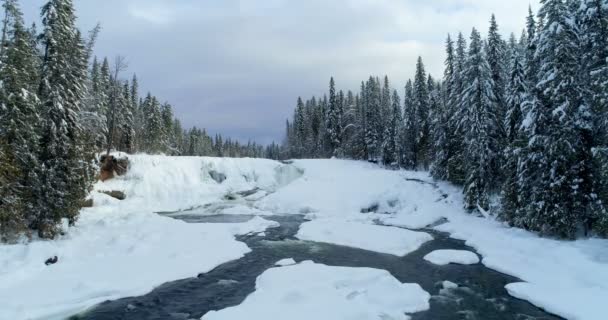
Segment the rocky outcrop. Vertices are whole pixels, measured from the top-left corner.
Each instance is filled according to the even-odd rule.
[[[99,191],[99,192],[107,195],[116,199],[120,200],[124,200],[126,199],[126,195],[125,193],[121,191],[114,190],[112,191]]]
[[[121,176],[126,174],[129,166],[129,162],[128,158],[117,158],[112,155],[102,155],[100,158],[100,174],[99,178],[102,182],[113,178],[116,176]]]

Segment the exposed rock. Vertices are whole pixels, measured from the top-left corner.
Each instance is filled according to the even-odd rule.
[[[210,177],[215,181],[220,184],[224,181],[225,181],[227,177],[226,176],[225,174],[218,172],[214,170],[210,170],[209,173]]]
[[[361,209],[361,213],[373,213],[377,212],[379,208],[379,204],[378,203],[374,203],[368,207],[364,208]]]
[[[94,203],[93,204],[93,199],[91,198],[89,199],[83,200],[81,206],[83,208],[89,208],[93,207]]]
[[[99,180],[104,181],[114,178],[116,176],[121,176],[127,173],[129,164],[128,158],[116,158],[112,155],[102,155],[100,158],[100,175]]]
[[[119,200],[125,200],[126,198],[126,194],[122,191],[112,190],[114,191],[99,191],[99,192],[104,194],[109,195],[109,196]]]

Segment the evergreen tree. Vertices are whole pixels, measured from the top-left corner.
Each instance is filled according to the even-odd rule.
[[[72,224],[76,220],[81,202],[90,188],[89,159],[84,158],[81,140],[81,132],[77,117],[86,79],[86,54],[84,46],[75,27],[75,18],[72,0],[50,0],[42,8],[44,30],[41,37],[44,48],[44,57],[42,66],[41,83],[38,90],[38,94],[42,103],[42,116],[44,120],[41,143],[42,147],[40,158],[42,165],[42,194],[46,209],[36,221],[34,227],[42,238],[52,238],[59,232],[58,224],[62,218],[67,218]]]
[[[391,101],[391,108],[384,134],[383,149],[383,163],[386,165],[390,165],[398,168],[400,156],[400,135],[403,123],[401,105],[399,96],[396,90],[393,93]],[[389,82],[386,78],[384,82]]]
[[[596,194],[593,198],[599,208],[597,214],[588,223],[597,225],[598,232],[608,236],[608,213],[605,208],[608,203],[608,92],[605,88],[608,88],[608,0],[583,0],[578,9],[578,21],[580,25],[579,34],[581,45],[583,72],[579,79],[584,83],[586,89],[585,96],[586,103],[591,106],[590,110],[593,121],[592,137],[593,159],[593,171],[594,185]]]
[[[496,110],[496,99],[493,93],[493,82],[490,68],[482,48],[481,36],[477,30],[473,28],[464,77],[468,85],[463,93],[461,104],[464,111],[461,127],[465,128],[466,181],[464,186],[465,202],[465,208],[472,210],[479,208],[489,210],[489,199],[494,181],[492,174],[492,164],[497,155],[497,150],[492,149],[495,145],[492,136],[492,131],[496,126],[496,114],[492,111]]]
[[[335,84],[333,77],[330,79],[329,100],[329,107],[327,121],[327,127],[329,136],[331,151],[331,155],[338,156],[342,155],[342,142],[343,126],[342,128],[343,107],[342,102],[340,98],[336,93]]]
[[[2,241],[12,240],[16,235],[25,230],[31,221],[37,219],[42,209],[39,199],[40,195],[40,179],[39,164],[37,156],[38,134],[38,124],[40,120],[37,110],[38,102],[35,92],[34,85],[37,79],[37,56],[35,50],[32,46],[33,41],[29,32],[25,27],[20,9],[15,0],[4,0],[3,5],[5,16],[3,31],[2,53],[0,57],[0,81],[3,85],[0,89],[0,144],[3,165],[0,166],[0,182],[3,186],[0,190],[0,236]]]
[[[426,73],[424,65],[421,57],[419,56],[416,67],[416,72],[413,85],[413,103],[415,110],[415,126],[411,129],[415,130],[413,134],[416,138],[414,141],[415,146],[414,169],[421,167],[427,170],[430,164],[430,142],[431,144],[430,137],[430,122],[429,93]]]
[[[512,225],[521,226],[519,219],[522,214],[520,210],[522,204],[520,201],[520,187],[517,174],[521,156],[523,150],[527,144],[521,131],[525,106],[528,99],[528,91],[526,77],[523,63],[524,59],[520,50],[511,50],[510,75],[505,100],[507,109],[506,116],[504,123],[507,144],[503,152],[505,160],[503,168],[503,173],[505,180],[502,191],[501,200],[502,206],[501,217]]]
[[[372,77],[370,77],[365,88],[366,92],[365,93],[366,126],[365,139],[368,156],[369,160],[378,161],[379,159],[382,145],[381,136],[382,138],[382,118],[380,113],[381,111],[381,93],[380,84]]]
[[[450,182],[461,185],[465,184],[465,157],[464,134],[465,128],[461,126],[461,120],[466,110],[462,108],[461,102],[463,93],[466,85],[464,76],[466,64],[467,54],[466,50],[467,44],[463,34],[459,33],[456,46],[454,61],[453,84],[453,89],[447,99],[448,108],[452,110],[448,119],[448,127],[453,129],[453,133],[449,143],[452,149],[452,154],[448,161],[447,178]]]
[[[433,129],[433,138],[434,142],[433,147],[435,151],[431,173],[434,178],[442,180],[448,180],[449,176],[449,163],[453,156],[454,152],[452,144],[453,136],[455,128],[452,128],[450,120],[454,112],[454,108],[457,104],[453,102],[456,78],[454,44],[449,34],[446,43],[446,54],[443,91],[443,100],[444,102],[435,114]]]

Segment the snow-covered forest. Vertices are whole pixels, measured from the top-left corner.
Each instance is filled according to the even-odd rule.
[[[330,81],[328,96],[306,100],[298,99],[293,119],[286,123],[285,158],[327,158],[332,156],[373,161],[395,168],[429,170],[434,178],[463,186],[465,207],[468,211],[491,212],[513,226],[538,231],[543,235],[573,238],[583,234],[608,235],[608,67],[608,0],[543,0],[537,13],[530,11],[521,35],[502,36],[493,14],[486,37],[474,28],[468,37],[451,29],[445,43],[445,70],[442,79],[436,79],[426,72],[422,57],[418,59],[414,78],[404,85],[373,76],[362,82],[360,90],[338,91],[333,77]]]
[[[106,58],[99,60],[93,56],[93,47],[101,26],[95,28],[85,35],[75,26],[76,14],[71,0],[50,0],[42,8],[42,27],[26,24],[17,0],[2,0],[3,17],[0,53],[0,160],[0,239],[8,242],[23,234],[35,233],[42,238],[54,238],[59,232],[59,222],[66,217],[72,225],[77,218],[79,210],[96,177],[96,154],[104,150],[119,150],[132,153],[141,152],[180,155],[277,158],[278,145],[264,147],[254,142],[243,144],[218,135],[212,138],[204,129],[182,127],[179,120],[174,117],[171,105],[161,101],[150,93],[140,98],[137,77],[123,81],[128,67],[127,60],[119,56],[111,62]]]

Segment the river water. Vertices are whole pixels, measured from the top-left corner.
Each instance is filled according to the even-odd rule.
[[[246,243],[253,250],[242,258],[219,266],[213,270],[193,278],[180,280],[164,284],[146,295],[105,302],[83,314],[70,318],[74,320],[181,320],[198,319],[210,310],[217,310],[240,304],[255,288],[255,278],[283,258],[292,258],[298,261],[308,260],[332,266],[367,267],[387,270],[400,281],[417,283],[432,295],[430,310],[412,315],[412,320],[534,320],[556,320],[560,318],[545,312],[526,302],[509,296],[504,288],[505,284],[520,280],[487,268],[481,264],[436,266],[425,261],[422,256],[436,249],[474,250],[461,241],[452,239],[447,235],[431,230],[421,230],[432,234],[435,239],[425,244],[418,250],[408,255],[401,257],[342,246],[297,240],[295,236],[301,223],[305,221],[301,215],[263,217],[279,222],[280,227],[267,230],[264,236],[241,236],[237,239]],[[170,216],[191,223],[235,223],[247,221],[252,216],[226,215],[201,215],[184,213]],[[457,284],[458,288],[445,290],[441,284],[445,279]]]

